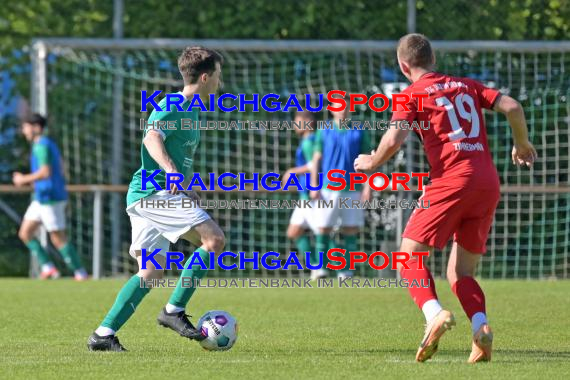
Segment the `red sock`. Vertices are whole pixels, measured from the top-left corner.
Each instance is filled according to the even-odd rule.
[[[483,292],[476,280],[472,277],[463,277],[452,285],[452,290],[459,300],[466,314],[470,320],[476,312],[486,313],[485,302],[485,297]]]
[[[417,258],[415,256],[406,262],[410,269],[407,269],[402,268],[400,272],[402,278],[407,280],[409,292],[414,301],[421,310],[425,302],[433,299],[437,300],[437,296],[434,279],[424,262],[423,269],[418,269],[419,264]],[[417,281],[412,285],[413,280]],[[422,287],[429,285],[429,287]]]

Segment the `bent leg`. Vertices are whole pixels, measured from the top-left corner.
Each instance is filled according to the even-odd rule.
[[[491,360],[492,352],[493,334],[489,326],[486,315],[485,296],[480,286],[474,278],[476,269],[482,255],[467,250],[456,242],[454,242],[448,266],[447,272],[448,280],[452,288],[452,290],[459,300],[467,316],[471,321],[473,334],[472,351],[468,360],[469,363],[474,363]]]
[[[67,240],[66,230],[54,230],[49,233],[51,242],[60,253],[62,256],[68,268],[72,270],[76,274],[80,271],[84,269],[78,254],[73,244]]]
[[[435,282],[430,272],[425,263],[427,256],[422,257],[422,266],[416,256],[410,258],[407,263],[409,269],[406,269],[401,263],[397,263],[398,269],[402,278],[407,280],[408,284],[418,284],[418,286],[409,286],[408,290],[413,300],[416,304],[423,312],[427,322],[434,318],[442,309],[437,296]],[[427,251],[431,254],[434,248],[408,238],[403,238],[399,251],[409,253]]]
[[[310,252],[310,261],[312,265],[314,265],[319,262],[318,255],[314,249],[312,249],[311,244],[310,238],[305,227],[303,225],[295,224],[289,224],[287,231],[287,237],[294,242],[297,248],[298,255],[304,257],[306,252]]]
[[[194,286],[186,287],[182,287],[184,277],[188,282],[191,277],[191,285],[202,279],[207,274],[207,270],[196,265],[189,267],[193,259],[193,255],[198,254],[205,263],[209,262],[209,253],[213,252],[217,255],[223,251],[225,244],[225,238],[224,234],[218,225],[213,220],[209,219],[197,225],[180,238],[190,241],[197,241],[197,236],[202,244],[189,258],[185,264],[179,280],[167,304],[166,309],[167,313],[177,313],[183,310],[196,290]]]
[[[407,280],[408,284],[408,289],[414,301],[423,312],[427,322],[424,336],[416,354],[416,361],[423,362],[431,358],[438,350],[439,341],[445,332],[449,330],[456,324],[452,313],[442,308],[438,300],[432,275],[427,268],[416,256],[412,256],[406,263],[408,267],[407,270],[404,265],[399,263],[398,264],[402,278]],[[402,242],[400,251],[409,253],[416,252],[432,252],[432,247],[418,242],[408,238],[404,238]]]
[[[147,269],[142,269],[141,264],[142,262],[141,251],[137,250],[136,253],[139,269],[138,273],[132,276],[124,285],[119,292],[113,305],[107,314],[100,326],[95,332],[100,336],[114,335],[127,321],[134,313],[137,307],[145,296],[149,293],[150,289],[147,285],[144,280],[157,279],[162,278],[164,270],[155,268],[153,263],[147,263]],[[164,256],[156,256],[155,259],[163,269],[166,261]]]
[[[472,322],[472,327],[474,334],[482,325],[487,323],[486,316],[485,297],[483,292],[476,280],[474,278],[476,269],[482,255],[481,254],[470,252],[454,241],[448,264],[447,273],[448,280],[453,292],[459,300],[467,316]]]
[[[18,235],[22,242],[27,246],[31,253],[38,261],[44,272],[46,266],[50,266],[54,268],[53,264],[47,252],[43,248],[40,243],[35,237],[38,230],[41,225],[41,221],[23,219],[21,226],[19,230]]]

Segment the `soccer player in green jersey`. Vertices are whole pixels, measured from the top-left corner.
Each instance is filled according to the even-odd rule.
[[[284,175],[283,182],[286,183],[291,174],[297,175],[299,182],[304,189],[307,183],[305,174],[310,173],[313,154],[313,147],[315,139],[314,127],[316,129],[316,122],[314,113],[306,110],[295,114],[295,132],[301,139],[300,143],[296,151],[295,163],[295,167],[289,169]],[[313,208],[301,207],[296,207],[292,213],[287,231],[287,237],[295,242],[300,255],[305,255],[305,252],[311,252],[310,259],[312,265],[318,264],[318,256],[315,250],[311,248],[310,237],[307,233],[309,229],[315,234],[319,231],[316,222],[316,218],[313,217]],[[311,270],[311,279],[314,280],[328,276],[324,269]],[[300,200],[309,200],[309,194],[306,189],[300,192]],[[310,201],[311,207],[316,207],[315,201]]]
[[[136,308],[150,290],[147,286],[141,286],[141,278],[146,280],[163,278],[163,269],[158,269],[150,262],[146,263],[146,269],[142,269],[142,249],[152,252],[158,248],[163,256],[153,256],[158,264],[164,269],[166,261],[165,255],[170,243],[175,243],[180,237],[199,247],[196,251],[204,262],[208,262],[209,252],[221,253],[226,242],[223,232],[203,209],[182,207],[183,201],[187,196],[197,201],[198,197],[194,192],[188,193],[179,191],[174,183],[168,190],[158,191],[153,188],[141,190],[143,168],[150,173],[161,168],[161,174],[154,177],[160,187],[165,188],[165,173],[182,173],[185,177],[184,188],[188,187],[188,180],[192,178],[194,154],[200,139],[200,129],[181,128],[181,119],[199,120],[197,110],[190,112],[180,112],[174,104],[166,110],[166,98],[158,104],[164,111],[153,111],[147,123],[162,121],[175,123],[176,129],[146,129],[141,150],[142,165],[133,176],[127,196],[127,212],[131,220],[132,230],[132,242],[129,253],[138,260],[139,272],[129,279],[119,292],[115,302],[100,325],[89,338],[87,344],[90,351],[126,351],[116,338],[116,333],[134,313]],[[200,47],[191,47],[184,50],[178,59],[178,67],[184,81],[184,89],[176,95],[183,100],[182,109],[187,110],[192,98],[196,93],[205,104],[211,94],[215,94],[221,83],[220,77],[223,58],[218,52]],[[207,271],[195,266],[189,267],[191,256],[185,264],[177,285],[165,306],[158,315],[158,324],[171,329],[187,339],[201,340],[205,338],[198,329],[193,326],[185,312],[185,307],[195,291],[194,287],[182,286],[182,278],[192,278],[192,283],[204,277]],[[143,197],[147,202],[163,200],[177,208],[140,208]]]
[[[73,271],[75,280],[80,281],[86,280],[88,276],[72,243],[68,241],[66,230],[66,221],[65,212],[68,196],[65,186],[65,181],[60,153],[54,141],[43,133],[47,123],[45,118],[38,114],[33,114],[24,120],[22,124],[22,132],[27,141],[32,143],[30,158],[31,173],[27,174],[17,172],[13,173],[13,183],[17,186],[34,185],[34,197],[25,214],[18,234],[20,239],[25,243],[40,264],[40,279],[57,278],[61,275],[35,236],[39,228],[42,224],[48,232],[51,242],[60,253],[69,269]]]

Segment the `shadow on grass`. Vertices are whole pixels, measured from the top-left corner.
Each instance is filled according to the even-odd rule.
[[[501,349],[496,349],[493,353],[494,357],[499,356],[501,361],[508,362],[516,362],[532,360],[537,361],[542,361],[546,360],[553,361],[566,361],[570,359],[570,351],[561,351],[539,350],[523,350]]]
[[[318,347],[314,347],[309,349],[283,350],[278,349],[273,351],[285,355],[290,354],[295,356],[302,352],[327,354],[332,356],[349,354],[358,355],[378,355],[382,356],[391,355],[414,358],[416,353],[416,348],[404,349],[380,347],[382,348],[356,348],[340,347],[334,348]],[[552,361],[566,361],[570,360],[570,351],[531,350],[497,349],[493,351],[493,359],[497,362],[510,363]],[[469,356],[471,350],[451,349],[440,349],[437,354],[437,357],[455,357],[465,359]],[[248,351],[252,354],[261,353],[255,349],[243,350]]]

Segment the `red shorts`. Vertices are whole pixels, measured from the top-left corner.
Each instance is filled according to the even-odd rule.
[[[415,209],[409,219],[402,237],[411,239],[421,243],[441,249],[446,245],[452,234],[455,242],[472,253],[485,253],[488,234],[493,221],[496,208],[500,198],[500,193],[498,189],[487,190],[444,187],[440,185],[436,187],[427,185],[424,194],[421,198],[426,206],[429,200],[429,209]]]

